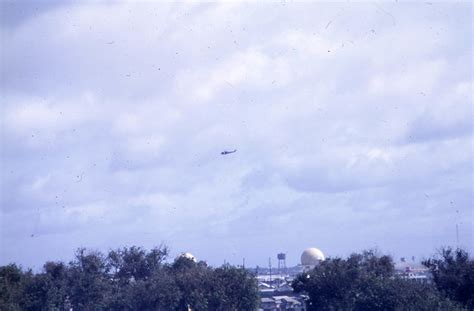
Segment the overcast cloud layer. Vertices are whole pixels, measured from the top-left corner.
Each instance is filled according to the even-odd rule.
[[[288,253],[288,264],[296,264],[303,249],[314,245],[331,257],[374,246],[394,256],[430,256],[439,246],[456,245],[456,223],[458,223],[460,244],[473,250],[473,206],[472,3],[397,3],[387,2],[320,4],[279,2],[263,4],[235,3],[220,4],[127,2],[86,3],[34,2],[17,5],[2,0],[1,35],[1,164],[0,265],[13,261],[38,268],[45,260],[71,259],[76,248],[82,246],[103,250],[128,244],[150,247],[164,242],[171,247],[173,255],[186,250],[216,266],[226,261],[263,265],[280,250]],[[220,151],[238,149],[236,154],[221,156]]]

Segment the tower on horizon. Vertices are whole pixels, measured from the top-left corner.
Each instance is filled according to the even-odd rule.
[[[279,253],[277,254],[278,264],[278,274],[286,273],[286,254],[284,253]],[[282,270],[283,268],[283,272]]]

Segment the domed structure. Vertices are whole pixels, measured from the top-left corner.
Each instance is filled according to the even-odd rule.
[[[195,257],[195,256],[188,252],[183,252],[185,253],[181,253],[179,256],[178,255],[176,259],[181,258],[186,258],[193,261],[193,262],[197,262],[196,258]]]
[[[316,248],[309,248],[305,250],[304,251],[301,256],[301,265],[306,266],[315,266],[319,264],[320,262],[325,260],[325,257],[321,250],[320,250]]]

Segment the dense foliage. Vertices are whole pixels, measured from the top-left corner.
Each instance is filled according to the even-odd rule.
[[[360,254],[353,254],[346,259],[336,258],[329,258],[309,272],[301,274],[292,284],[295,291],[307,293],[309,297],[307,304],[309,310],[462,310],[461,306],[446,297],[431,284],[416,282],[397,277],[394,272],[394,264],[392,258],[388,256],[379,256],[375,251],[367,251]]]
[[[474,260],[469,258],[469,254],[465,250],[446,248],[441,250],[439,256],[434,258],[429,259],[423,262],[424,265],[429,268],[433,276],[433,281],[438,289],[444,294],[453,300],[460,302],[470,310],[474,310]]]
[[[49,262],[45,264],[41,273],[35,274],[30,271],[23,271],[14,264],[0,267],[0,310],[69,310],[72,306],[73,310],[188,310],[188,306],[194,310],[255,310],[258,305],[258,291],[255,278],[246,270],[227,265],[215,269],[207,266],[204,262],[195,262],[182,256],[170,264],[164,262],[168,253],[167,248],[161,247],[147,251],[137,246],[110,251],[107,255],[97,252],[91,252],[81,249],[77,251],[75,260],[67,264],[59,262]]]
[[[179,257],[172,263],[166,263],[168,252],[167,247],[158,247],[148,251],[138,247],[115,249],[106,254],[79,249],[74,260],[68,263],[58,262],[47,262],[40,273],[24,270],[14,264],[0,267],[0,310],[88,310],[189,310],[254,310],[258,309],[259,297],[256,278],[246,270],[228,265],[216,268],[209,267],[205,262],[195,262],[185,257]],[[294,291],[308,295],[307,306],[309,311],[314,310],[474,310],[474,261],[465,250],[445,248],[438,255],[423,262],[432,274],[432,282],[424,283],[407,280],[396,275],[392,258],[370,251],[351,255],[347,258],[329,258],[311,270],[298,276],[292,283]]]

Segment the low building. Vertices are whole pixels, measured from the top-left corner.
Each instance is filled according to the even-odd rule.
[[[271,268],[258,270],[259,274],[257,275],[258,285],[261,300],[260,303],[260,310],[265,311],[279,311],[283,310],[306,311],[306,301],[308,300],[308,296],[294,292],[291,283],[297,275],[305,271],[312,269],[326,259],[321,250],[314,248],[309,248],[304,250],[301,256],[301,263],[295,267],[285,268],[283,274],[279,268],[277,274],[272,274]]]

